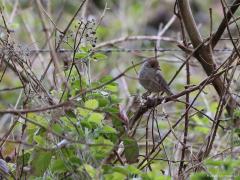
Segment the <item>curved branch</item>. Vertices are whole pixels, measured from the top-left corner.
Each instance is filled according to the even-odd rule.
[[[187,32],[192,43],[195,49],[199,44],[201,44],[203,40],[202,39],[201,35],[197,28],[190,6],[189,1],[187,0],[178,0],[179,9],[181,14],[182,19],[184,23],[185,29]]]
[[[189,0],[178,0],[178,5],[181,17],[183,21],[185,28],[192,43],[194,48],[201,44],[203,40],[202,39],[199,31],[198,30],[190,8]],[[212,75],[216,68],[216,64],[215,64],[212,52],[211,43],[212,42],[207,42],[209,43],[205,43],[195,54],[195,57],[200,63],[208,76]],[[220,97],[223,96],[226,88],[223,81],[221,77],[216,77],[212,83],[215,89]],[[227,104],[226,108],[230,116],[231,115],[232,115],[237,103],[236,102],[231,96],[228,92],[227,95],[225,99],[224,99],[227,103]],[[229,97],[229,100],[226,99]]]
[[[211,45],[213,49],[214,49],[214,48],[218,42],[225,30],[227,26],[227,24],[231,18],[232,18],[234,13],[235,13],[238,8],[240,4],[240,0],[236,0],[232,3],[231,7],[227,13],[225,17],[220,24],[217,30],[214,34],[213,36]]]

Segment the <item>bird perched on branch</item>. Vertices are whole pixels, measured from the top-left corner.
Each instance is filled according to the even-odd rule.
[[[173,95],[173,94],[170,89],[170,88],[165,80],[162,75],[160,71],[160,69],[158,61],[155,59],[152,59],[148,60],[143,64],[139,74],[139,81],[142,86],[150,93],[152,92],[155,93],[164,92],[168,94],[166,95]]]

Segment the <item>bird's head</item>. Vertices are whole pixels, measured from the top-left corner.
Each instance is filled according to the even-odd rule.
[[[158,61],[155,59],[149,59],[151,60],[147,60],[144,64],[145,67],[150,68],[156,69],[160,69]]]

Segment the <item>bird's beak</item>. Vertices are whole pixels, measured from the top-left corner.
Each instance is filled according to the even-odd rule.
[[[159,67],[156,69],[161,71],[160,67]]]

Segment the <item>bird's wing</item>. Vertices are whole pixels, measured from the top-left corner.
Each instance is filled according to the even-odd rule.
[[[164,92],[165,92],[169,95],[173,95],[173,94],[170,89],[170,88],[165,80],[162,75],[159,69],[156,73],[156,78],[155,76],[156,80],[156,83],[157,81],[159,85],[160,85]]]

